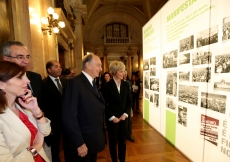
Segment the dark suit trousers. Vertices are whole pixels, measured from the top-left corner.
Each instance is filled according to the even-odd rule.
[[[61,162],[60,159],[59,155],[60,151],[61,134],[61,133],[62,132],[57,131],[59,132],[55,132],[51,135],[50,140],[51,146],[52,162]]]
[[[133,93],[132,96],[132,103],[133,101],[132,106],[133,111],[134,110],[136,105],[136,110],[139,110],[139,94],[135,93]]]
[[[131,111],[130,109],[130,113],[128,115],[128,126],[127,137],[130,137],[132,134],[132,122]]]
[[[125,121],[121,121],[118,123],[114,123],[111,121],[107,121],[107,126],[109,142],[109,146],[110,154],[112,161],[113,162],[118,162],[118,158],[120,162],[125,162],[126,150],[126,142],[127,128],[127,124],[128,120],[126,119]],[[118,157],[117,155],[117,151],[116,147],[118,143]]]

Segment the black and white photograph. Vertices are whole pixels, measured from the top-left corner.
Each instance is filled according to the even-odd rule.
[[[187,127],[187,108],[180,105],[178,105],[178,123],[186,127]]]
[[[150,90],[156,91],[159,92],[159,78],[150,78]]]
[[[150,57],[150,66],[153,65],[153,66],[156,65],[156,57],[152,57],[151,59]]]
[[[221,76],[217,76],[219,77],[215,77],[214,82],[214,91],[223,91],[230,92],[230,78],[225,78]]]
[[[178,91],[179,101],[180,101],[194,105],[198,105],[198,86],[193,86],[183,85],[179,85],[179,91],[178,89],[179,93]]]
[[[149,89],[149,72],[145,72],[144,75],[144,87],[145,89]]]
[[[189,70],[181,71],[183,70],[179,71],[179,82],[189,82],[190,78],[190,71]]]
[[[210,110],[211,110],[225,114],[226,108],[226,95],[215,94],[211,93],[201,92],[201,101],[200,105],[202,108],[206,108]]]
[[[154,93],[154,107],[158,108],[159,106],[159,94]]]
[[[215,57],[215,73],[230,73],[230,53],[225,54],[217,55]]]
[[[166,94],[168,95],[175,96],[176,98],[177,94],[177,71],[173,70],[175,71],[169,71],[167,72],[166,85]]]
[[[180,46],[179,44],[180,52],[181,52],[189,50],[194,49],[194,36],[192,35],[190,36],[185,38],[181,40],[180,41]]]
[[[196,45],[197,43],[197,48],[200,47],[208,45],[215,43],[219,42],[218,41],[218,25],[217,25],[215,26],[214,26],[210,28],[200,32],[197,34],[197,38]]]
[[[145,90],[145,94],[144,94],[146,99],[149,99],[149,91],[147,90]]]
[[[206,67],[204,68],[193,68],[192,71],[192,82],[210,82],[211,76],[211,67]]]
[[[171,51],[169,53],[163,54],[163,68],[173,68],[177,67],[178,50],[175,50]]]
[[[230,39],[230,16],[228,17],[223,18],[222,33],[223,31],[222,41],[225,41]]]
[[[207,64],[211,64],[212,52],[204,51],[197,51],[193,53],[192,60],[192,65],[198,65]]]
[[[149,59],[145,60],[143,60],[143,70],[149,70]]]
[[[185,53],[187,54],[183,54],[179,55],[179,65],[185,64],[189,64],[190,62],[190,53]]]
[[[152,92],[151,94],[150,92],[150,102],[154,103],[153,102],[154,98],[152,97],[154,97]]]
[[[150,68],[150,76],[156,76],[156,68]]]
[[[176,99],[173,97],[171,97],[167,96],[166,99],[166,107],[173,110],[176,110]]]

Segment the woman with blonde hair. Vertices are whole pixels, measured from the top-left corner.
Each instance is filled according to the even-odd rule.
[[[25,69],[16,64],[12,62],[4,61],[0,61],[0,126],[0,161],[8,162],[12,161],[17,162],[49,162],[43,148],[44,136],[48,136],[51,130],[50,121],[44,117],[44,114],[38,106],[36,98],[32,96],[31,91],[27,87],[30,82],[25,74]]]
[[[102,91],[103,96],[105,100],[105,106],[106,104],[105,113],[106,117],[108,134],[109,142],[109,147],[110,153],[112,160],[112,162],[117,162],[119,158],[119,162],[125,162],[126,150],[126,139],[128,128],[128,115],[130,111],[132,104],[132,100],[130,88],[128,83],[123,80],[124,70],[125,72],[125,66],[123,62],[119,61],[113,61],[109,66],[110,73],[112,74],[112,79],[103,86]],[[117,150],[116,146],[117,146],[118,143],[118,151]]]

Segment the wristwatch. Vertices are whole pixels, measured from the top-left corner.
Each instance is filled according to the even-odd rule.
[[[31,147],[30,148],[29,146],[28,151],[30,151],[34,157],[38,154],[37,150]]]

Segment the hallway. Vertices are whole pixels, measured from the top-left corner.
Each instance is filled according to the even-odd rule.
[[[133,124],[132,128],[133,132],[133,136],[135,140],[135,142],[131,142],[127,140],[127,146],[126,161],[129,162],[191,162],[187,158],[176,149],[170,144],[156,131],[144,121],[141,115],[142,114],[134,113],[133,120]],[[106,145],[106,147],[104,151],[98,154],[98,162],[112,162],[110,157],[108,145]],[[61,156],[62,162],[64,162],[63,152],[62,150]]]

